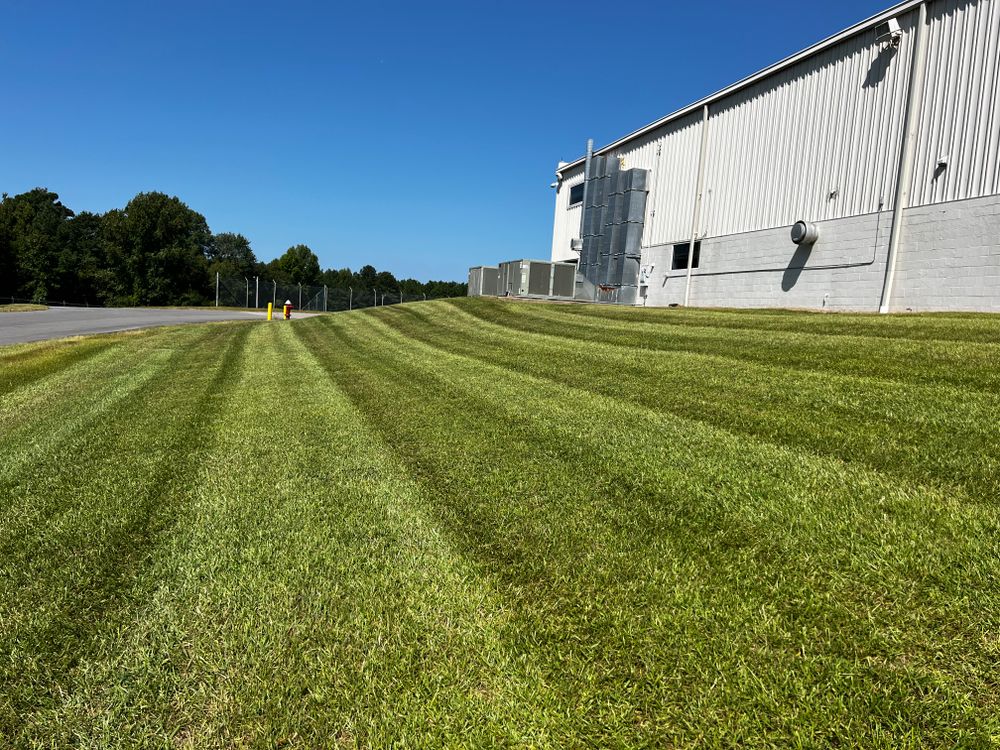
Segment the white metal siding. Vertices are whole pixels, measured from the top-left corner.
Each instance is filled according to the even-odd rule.
[[[703,217],[699,235],[717,236],[789,225],[800,219],[815,221],[871,213],[892,207],[916,15],[913,11],[899,19],[904,34],[897,50],[875,44],[873,31],[855,36],[711,106]]]
[[[893,207],[918,10],[911,5],[897,17],[903,33],[898,49],[877,44],[871,25],[728,94],[709,100],[708,141],[699,237],[715,237],[787,226],[800,219],[822,221],[891,211]],[[910,205],[923,205],[1000,194],[1000,0],[933,0],[928,3],[927,52],[924,95],[917,116],[919,125]],[[625,166],[651,170],[643,247],[656,246],[687,240],[691,229],[702,124],[700,110],[692,110],[616,144],[608,154],[623,157]],[[580,211],[566,209],[570,186],[583,178],[583,163],[570,167],[557,198],[552,259],[576,258],[569,241],[579,237]],[[935,169],[940,156],[949,159],[944,171]]]
[[[929,5],[928,43],[924,94],[920,115],[920,129],[915,160],[911,205],[924,205],[1000,193],[1000,167],[997,162],[1000,144],[1000,0],[938,0]],[[940,157],[947,157],[947,166],[938,172],[937,163]]]
[[[584,174],[583,167],[579,167],[566,175],[556,194],[555,201],[555,210],[551,256],[551,261],[577,260],[580,256],[571,250],[571,240],[580,239],[581,211],[581,205],[571,208],[568,205],[571,188],[584,180]]]
[[[667,125],[619,149],[616,154],[624,159],[624,168],[642,168],[650,171],[649,195],[647,201],[643,246],[648,246],[683,240],[690,235],[696,185],[702,118],[701,112],[695,112]]]

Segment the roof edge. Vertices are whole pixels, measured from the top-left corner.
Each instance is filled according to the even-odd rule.
[[[905,0],[885,10],[853,25],[796,53],[758,71],[726,87],[669,114],[618,139],[598,149],[594,150],[593,154],[602,154],[723,98],[761,80],[869,29],[888,19],[910,10],[930,0]],[[583,164],[586,157],[581,157],[557,167],[556,174],[560,175]]]

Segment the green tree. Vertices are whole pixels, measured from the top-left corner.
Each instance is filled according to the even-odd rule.
[[[283,255],[273,261],[274,277],[277,281],[284,283],[313,285],[320,283],[321,273],[319,259],[307,245],[300,244],[288,248]]]
[[[411,278],[400,280],[399,285],[400,288],[406,296],[411,297],[419,296],[424,293],[424,285],[417,280]]]
[[[375,279],[375,288],[385,292],[394,291],[399,289],[398,281],[392,273],[385,271],[383,271],[378,273]]]
[[[206,254],[209,264],[209,271],[211,276],[217,272],[223,275],[250,277],[255,275],[257,267],[257,260],[251,248],[249,240],[241,234],[233,233],[222,233],[214,235],[212,243]]]
[[[115,279],[107,264],[102,237],[103,216],[89,212],[82,212],[60,225],[59,248],[56,265],[61,300],[74,303],[103,304],[111,300],[115,286]]]
[[[195,304],[207,301],[210,284],[206,254],[211,248],[212,235],[204,218],[177,198],[156,192],[137,194],[123,210],[112,211],[105,215],[102,232],[109,264],[113,270],[117,281],[117,292],[113,301],[119,304]]]
[[[60,202],[57,194],[44,188],[37,188],[11,198],[5,194],[0,202],[0,270],[2,274],[3,294],[43,302],[60,292],[57,264],[60,228],[74,213]]]
[[[354,276],[350,268],[344,268],[340,269],[328,269],[322,272],[321,282],[333,289],[347,289],[353,286]]]
[[[360,270],[355,277],[356,286],[361,289],[365,289],[370,290],[374,288],[376,284],[378,276],[377,270],[372,265],[365,265]]]

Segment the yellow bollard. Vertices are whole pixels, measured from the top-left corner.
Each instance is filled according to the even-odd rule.
[[[270,321],[272,320],[273,310],[273,303],[268,303],[267,308],[267,320]]]

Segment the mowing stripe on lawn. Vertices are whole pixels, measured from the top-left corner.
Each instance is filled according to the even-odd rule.
[[[454,309],[518,332],[554,333],[564,339],[577,339],[601,345],[615,345],[654,351],[685,351],[767,365],[916,384],[957,386],[967,389],[981,389],[993,394],[1000,394],[1000,324],[992,342],[915,341],[842,334],[835,336],[814,332],[741,329],[737,331],[724,327],[706,326],[666,326],[635,321],[610,321],[605,318],[567,314],[564,306],[534,305],[459,305],[452,303]]]
[[[0,435],[0,450],[18,450],[29,423],[17,406],[37,411],[36,444],[3,485],[12,488],[0,559],[0,743],[16,747],[435,747],[986,746],[1000,739],[1000,513],[989,490],[998,475],[993,397],[973,378],[968,387],[889,383],[877,362],[871,373],[839,371],[838,359],[885,333],[886,351],[951,362],[962,345],[915,347],[906,339],[986,336],[982,319],[838,320],[794,314],[618,311],[594,308],[499,310],[506,303],[464,300],[394,307],[273,325],[219,325],[118,337],[106,355],[20,360],[1,406],[21,426]],[[740,327],[780,329],[785,351],[756,362],[738,356],[749,335]],[[686,338],[705,351],[639,349],[628,342],[698,323]],[[612,344],[601,340],[599,322],[605,315]],[[636,312],[633,339],[622,322]]]
[[[10,392],[26,384],[35,384],[49,374],[56,372],[75,363],[81,362],[102,352],[113,346],[113,341],[105,337],[96,337],[80,340],[62,340],[54,342],[50,341],[0,347],[0,400]]]
[[[135,612],[136,627],[105,642],[72,695],[48,721],[74,728],[98,744],[135,744],[170,735],[178,746],[302,743],[307,747],[337,742],[382,748],[421,735],[423,745],[480,744],[501,736],[518,745],[545,740],[545,712],[532,710],[546,696],[545,684],[522,676],[531,670],[495,636],[507,616],[501,603],[451,551],[422,513],[427,502],[343,396],[326,381],[312,354],[295,341],[289,328],[257,328],[240,366],[240,388],[230,397],[200,471],[189,479],[194,498],[145,575],[161,584],[146,607]],[[113,717],[109,730],[95,720],[94,695],[101,696],[97,715]],[[127,694],[99,690],[118,681],[132,686]]]
[[[442,518],[488,570],[521,592],[515,612],[524,617],[524,648],[566,649],[551,676],[572,674],[576,679],[562,688],[582,735],[611,741],[624,718],[655,714],[671,723],[678,717],[665,709],[680,695],[696,699],[689,716],[683,706],[670,706],[691,721],[701,711],[740,696],[746,685],[718,687],[719,673],[701,674],[678,686],[655,667],[679,663],[695,672],[706,662],[728,662],[732,672],[762,674],[779,686],[785,674],[813,670],[811,689],[830,688],[801,706],[804,713],[845,699],[842,722],[863,714],[894,725],[892,716],[880,716],[879,700],[892,705],[905,694],[907,682],[933,683],[939,674],[919,656],[901,674],[897,664],[858,665],[865,653],[918,647],[925,656],[949,642],[955,589],[984,580],[980,560],[996,558],[996,546],[966,548],[961,540],[997,526],[994,514],[969,518],[958,504],[827,462],[799,458],[786,449],[751,446],[707,428],[658,420],[658,430],[650,431],[644,412],[612,400],[578,393],[436,352],[423,352],[358,317],[345,332],[333,321],[322,322],[336,337],[325,344],[334,372],[376,425],[392,425],[391,412],[373,412],[367,401],[391,398],[392,408],[413,417],[385,433],[425,483],[448,500]],[[942,699],[910,702],[907,716],[950,716],[972,701],[988,670],[980,636],[969,647],[976,669],[970,680],[951,680]],[[630,692],[621,687],[613,702],[589,706],[582,691],[602,673],[592,654],[619,654],[622,662],[602,665],[622,682],[621,664],[654,663]],[[643,620],[631,620],[626,613],[641,613],[689,637],[663,640],[684,646],[698,630],[712,632],[720,650],[697,654],[690,664],[678,653],[649,657],[664,647]],[[860,546],[869,557],[798,561],[794,553],[806,541],[812,555],[860,533],[869,540]],[[874,622],[857,618],[870,604],[868,596],[889,580],[909,598],[885,609]],[[944,595],[914,585],[924,570],[960,570]],[[913,628],[918,638],[906,643],[884,642],[915,605],[927,623]],[[664,590],[658,585],[620,588],[639,569],[673,594],[664,612],[655,607]],[[789,630],[827,598],[842,603],[808,629]],[[875,505],[900,521],[858,526],[857,511]],[[713,456],[741,480],[735,487],[712,487]],[[786,646],[754,654],[744,641],[757,638]],[[595,488],[568,469],[576,462],[594,469]],[[590,432],[573,417],[583,405],[599,427]],[[695,536],[681,553],[660,543],[665,535],[676,544],[686,533]],[[678,555],[695,560],[706,551],[701,569],[677,568]],[[531,393],[532,419],[519,412],[518,393]],[[754,582],[744,571],[769,563],[768,579]],[[543,592],[572,586],[574,593],[546,603]],[[882,553],[882,548],[909,550],[905,565]],[[312,326],[298,329],[317,348],[322,335]],[[996,591],[984,590],[965,609],[973,612]],[[657,453],[650,436],[677,451],[677,455]],[[577,642],[592,649],[589,661],[567,644]],[[727,607],[711,593],[718,586],[731,598]],[[771,598],[796,602],[785,611],[775,609]],[[563,610],[567,602],[591,603],[581,611]],[[608,518],[617,520],[616,534],[601,531]],[[941,547],[924,548],[928,536],[938,535]],[[348,351],[356,352],[356,369],[345,366]],[[966,626],[981,634],[981,624],[968,616]],[[608,429],[619,413],[623,432]],[[704,585],[684,591],[685,580]],[[669,728],[653,725],[650,737]],[[831,641],[824,628],[843,635]],[[643,471],[656,475],[636,484]],[[717,504],[728,494],[732,508]],[[705,609],[721,617],[705,621]],[[783,591],[786,578],[798,587]],[[645,458],[630,460],[630,448]],[[491,461],[501,476],[487,473]],[[739,518],[756,518],[749,528]],[[806,648],[820,652],[803,659]],[[794,494],[804,484],[811,492]]]
[[[931,484],[951,485],[956,492],[967,492],[973,499],[988,500],[1000,492],[1000,423],[992,416],[1000,411],[1000,398],[987,393],[940,386],[897,385],[889,389],[881,382],[854,376],[802,372],[785,368],[732,361],[689,352],[645,352],[631,348],[562,340],[555,334],[523,333],[516,337],[494,324],[467,325],[442,311],[421,312],[415,308],[388,311],[385,321],[413,338],[488,362],[506,362],[532,374],[606,395],[624,394],[648,408],[700,420],[734,431],[850,461],[860,461],[871,467]]]
[[[56,369],[36,382],[19,388],[0,400],[0,419],[7,426],[0,438],[0,443],[7,459],[0,469],[0,488],[10,482],[31,463],[47,463],[58,466],[75,456],[79,449],[79,439],[87,425],[101,418],[121,401],[164,369],[176,352],[169,347],[156,346],[154,339],[138,339],[132,350],[134,365],[126,369],[122,367],[120,349],[109,342],[108,347],[82,361],[58,362],[53,366],[63,365],[65,369]],[[3,494],[13,499],[19,496],[15,490]],[[75,406],[67,413],[66,402]],[[12,511],[19,513],[21,509],[15,504]],[[65,445],[71,437],[77,441]]]
[[[162,377],[146,382],[145,388],[158,381],[159,391],[143,393],[142,387],[126,396],[110,419],[94,424],[79,435],[80,462],[75,468],[49,467],[53,472],[37,485],[46,494],[32,495],[32,485],[22,485],[26,500],[41,500],[50,494],[60,499],[59,511],[18,539],[8,540],[0,569],[5,584],[0,594],[3,651],[11,656],[0,669],[0,737],[17,738],[22,731],[30,733],[34,713],[56,703],[79,659],[92,648],[99,633],[113,624],[114,614],[128,597],[151,550],[174,521],[177,505],[183,502],[176,485],[188,462],[195,461],[202,433],[211,420],[214,394],[230,376],[230,365],[249,329],[191,334],[192,344],[172,370],[173,379]],[[89,481],[80,487],[77,471],[87,468]]]
[[[886,316],[864,313],[828,313],[758,309],[644,308],[598,305],[544,305],[557,308],[560,315],[644,324],[654,324],[665,328],[683,326],[726,328],[736,333],[740,331],[776,331],[814,333],[832,336],[850,335],[890,339],[957,341],[996,343],[1000,337],[1000,316],[976,313],[942,313]],[[463,299],[458,304],[473,307],[484,302]],[[495,304],[490,299],[485,305]]]

